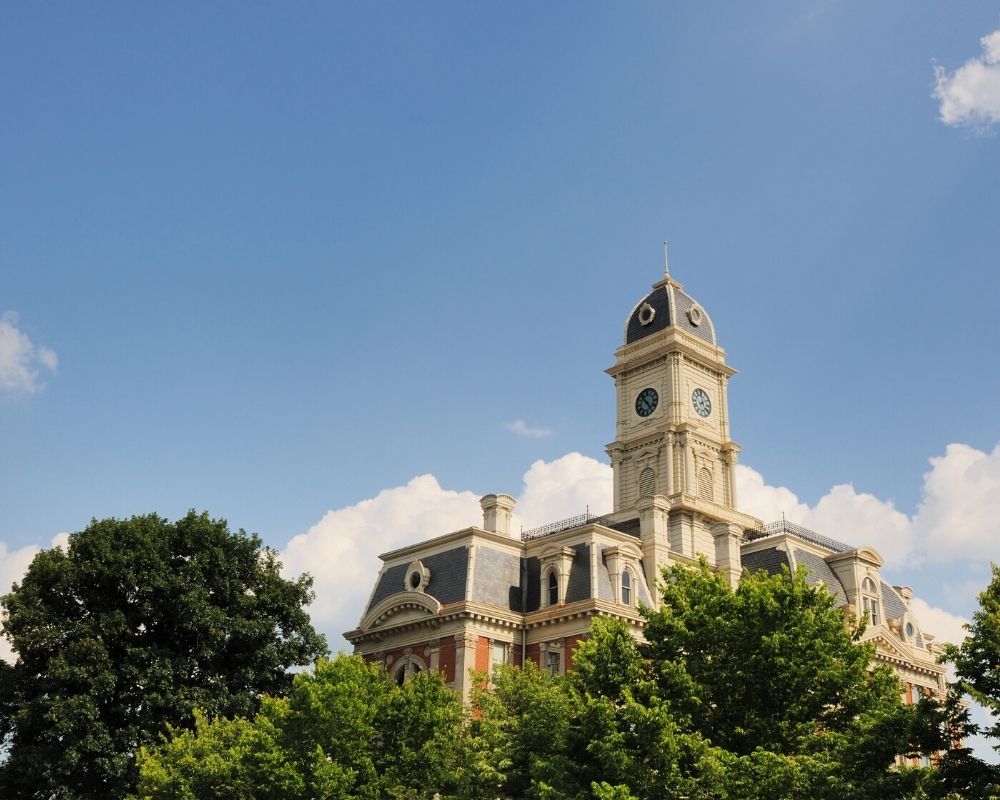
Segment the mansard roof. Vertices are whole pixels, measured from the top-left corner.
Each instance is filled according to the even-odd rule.
[[[531,614],[542,609],[541,589],[543,574],[554,552],[568,559],[565,592],[565,606],[593,601],[616,602],[607,560],[609,548],[622,548],[627,563],[633,563],[632,604],[652,604],[651,592],[646,583],[636,536],[611,528],[608,520],[588,515],[533,531],[520,540],[471,527],[382,555],[384,563],[365,610],[359,632],[377,624],[392,626],[396,618],[408,625],[420,616],[412,614],[414,594],[423,593],[428,599],[427,609],[438,608],[434,614],[450,614],[463,607],[502,616]]]
[[[714,326],[707,313],[694,298],[683,291],[683,286],[669,277],[653,285],[653,290],[637,303],[631,312],[626,324],[625,337],[625,344],[629,344],[645,337],[674,326],[714,346],[717,344]]]

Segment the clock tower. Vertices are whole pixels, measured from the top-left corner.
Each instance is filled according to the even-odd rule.
[[[667,273],[631,311],[625,327],[624,344],[615,352],[616,364],[608,370],[616,385],[616,440],[606,447],[614,471],[614,512],[619,519],[639,517],[647,579],[654,582],[662,565],[676,561],[692,561],[702,556],[736,581],[740,573],[739,545],[745,528],[758,526],[760,522],[736,510],[735,471],[739,447],[731,438],[727,394],[728,379],[737,372],[725,362],[725,352],[717,343],[714,326],[706,310],[684,290],[682,286]]]

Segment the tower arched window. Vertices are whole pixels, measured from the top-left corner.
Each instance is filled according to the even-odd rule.
[[[862,604],[867,623],[871,625],[878,625],[880,621],[880,612],[877,588],[874,582],[871,578],[865,577],[862,583]]]
[[[558,577],[555,570],[553,570],[548,573],[546,589],[547,595],[547,605],[553,606],[558,604],[559,598],[559,586]]]
[[[629,571],[627,570],[622,572],[621,579],[621,602],[626,605],[631,605],[632,591],[632,577]]]

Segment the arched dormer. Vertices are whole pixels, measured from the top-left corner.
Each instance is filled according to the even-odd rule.
[[[425,621],[439,613],[442,604],[435,598],[422,592],[411,591],[398,593],[387,598],[370,610],[361,621],[358,628],[361,632],[368,632],[376,628],[392,626],[400,624]]]

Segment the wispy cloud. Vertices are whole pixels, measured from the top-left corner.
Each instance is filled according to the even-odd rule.
[[[983,56],[971,59],[952,73],[939,66],[935,66],[935,87],[933,95],[939,102],[939,118],[943,123],[954,126],[965,126],[985,131],[1000,121],[1000,28],[981,39]]]
[[[7,311],[0,315],[0,391],[34,393],[42,389],[43,385],[40,379],[40,368],[54,373],[58,363],[57,354],[49,348],[34,344],[29,337],[17,327],[18,319],[16,313]]]
[[[551,428],[536,426],[530,426],[521,419],[505,423],[505,428],[510,431],[520,436],[531,438],[544,438],[552,435],[553,431]]]

